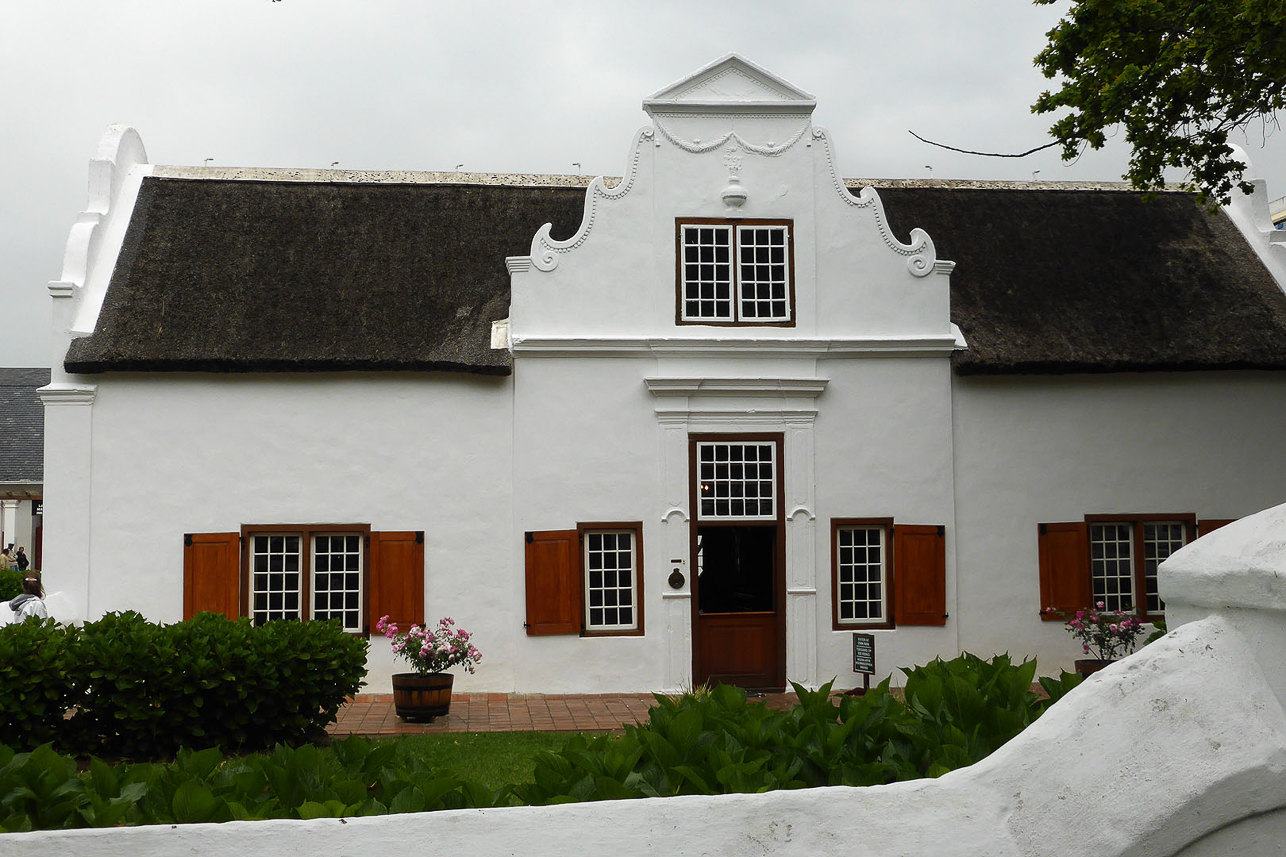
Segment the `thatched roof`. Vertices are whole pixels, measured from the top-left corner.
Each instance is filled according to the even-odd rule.
[[[951,277],[951,315],[970,347],[954,356],[958,374],[1016,374],[1254,368],[1286,369],[1286,297],[1232,222],[1221,212],[1211,215],[1188,194],[1166,192],[1148,202],[1136,191],[1049,190],[1031,186],[1023,189],[880,187],[893,231],[905,240],[913,227],[923,228],[933,237],[939,258],[957,262]]]
[[[36,390],[50,382],[51,373],[48,368],[0,368],[0,483],[41,483],[43,478],[44,408]]]
[[[429,370],[508,374],[510,355],[490,348],[490,323],[508,315],[509,286],[504,257],[525,254],[539,225],[552,221],[556,238],[572,235],[581,221],[585,179],[539,181],[513,176],[451,178],[450,174],[340,177],[324,173],[283,181],[220,175],[217,179],[187,178],[190,171],[146,179],[95,332],[72,343],[65,365],[69,371],[235,371]],[[930,232],[940,258],[957,262],[951,281],[952,315],[970,346],[954,358],[959,374],[1139,371],[1286,367],[1286,297],[1224,214],[1210,215],[1188,194],[1165,192],[1149,203],[1132,190],[915,182],[877,182],[892,229],[905,240],[914,226]]]
[[[445,184],[197,180],[149,177],[145,180],[93,335],[73,341],[64,364],[70,372],[135,371],[270,372],[274,371],[425,370],[509,374],[509,353],[490,348],[491,323],[508,315],[509,285],[505,256],[526,254],[538,227],[552,220],[556,236],[570,236],[581,222],[584,188]]]

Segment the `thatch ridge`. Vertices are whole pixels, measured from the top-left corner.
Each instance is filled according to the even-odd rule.
[[[406,370],[509,374],[512,357],[490,347],[490,323],[508,315],[510,289],[505,256],[526,254],[537,228],[550,221],[558,238],[575,234],[584,209],[584,182],[510,185],[462,176],[451,182],[415,181],[273,181],[269,170],[252,179],[175,177],[146,179],[94,334],[71,343],[65,366],[72,372],[137,371],[285,372]],[[1163,192],[1151,200],[1119,185],[949,182],[882,182],[879,190],[892,230],[905,240],[916,226],[932,235],[939,258],[957,262],[951,278],[951,313],[970,346],[953,359],[958,374],[1024,374],[1286,368],[1286,296],[1226,215],[1207,213],[1189,193]]]

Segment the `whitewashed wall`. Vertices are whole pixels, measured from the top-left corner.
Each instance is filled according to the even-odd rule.
[[[1016,656],[1037,656],[1043,673],[1071,667],[1079,651],[1060,623],[1039,620],[1038,523],[1080,521],[1088,514],[1192,513],[1200,518],[1239,518],[1286,498],[1286,460],[1279,430],[1286,420],[1286,379],[1276,373],[1206,372],[986,378],[955,378],[953,388],[959,624],[962,648],[983,656],[1007,651]]]
[[[461,676],[459,687],[511,688],[514,637],[509,619],[523,602],[513,586],[506,534],[511,527],[511,380],[460,375],[347,375],[113,375],[102,379],[92,406],[63,408],[77,418],[92,416],[92,438],[83,432],[65,439],[58,419],[53,440],[79,455],[88,442],[93,462],[84,468],[79,492],[90,499],[87,536],[92,576],[84,590],[64,593],[91,618],[113,610],[135,609],[160,622],[182,619],[183,533],[239,531],[243,524],[304,523],[364,523],[376,530],[424,530],[427,616],[449,615],[477,634],[487,660],[476,677]],[[373,689],[387,684],[388,658],[371,662]],[[70,619],[53,600],[49,606],[59,618]],[[385,651],[384,640],[372,638],[373,650]]]

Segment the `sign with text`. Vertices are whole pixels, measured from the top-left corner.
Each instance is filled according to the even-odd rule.
[[[855,672],[874,676],[875,670],[875,639],[873,634],[861,633],[853,633],[853,668]]]

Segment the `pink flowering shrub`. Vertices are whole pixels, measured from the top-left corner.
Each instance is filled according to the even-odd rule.
[[[409,631],[402,633],[395,624],[389,622],[389,616],[385,615],[380,618],[376,626],[377,630],[393,641],[391,648],[394,654],[408,661],[418,673],[425,674],[446,672],[453,667],[461,667],[472,674],[482,657],[481,652],[470,642],[471,634],[463,629],[456,628],[454,620],[449,617],[440,618],[436,629],[430,630],[428,626],[412,625]]]
[[[1067,629],[1082,645],[1083,653],[1101,660],[1113,660],[1133,652],[1137,639],[1143,632],[1143,624],[1137,616],[1128,613],[1103,610],[1106,604],[1100,600],[1096,605],[1087,609],[1077,609],[1070,619],[1064,614]]]

